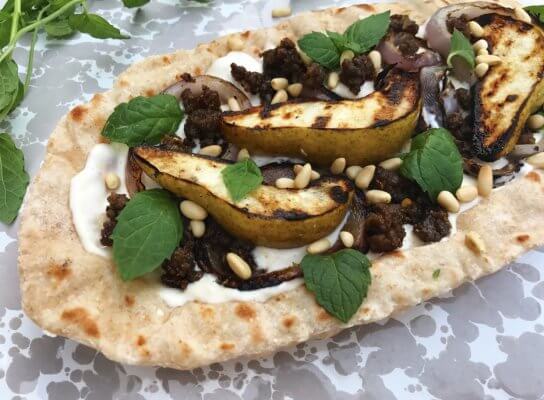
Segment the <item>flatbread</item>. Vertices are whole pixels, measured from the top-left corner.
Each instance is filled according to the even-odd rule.
[[[90,149],[101,140],[100,131],[115,105],[138,95],[153,95],[175,82],[184,71],[200,75],[216,58],[227,54],[227,38],[223,37],[190,51],[182,50],[172,54],[150,57],[132,66],[120,76],[110,91],[95,95],[88,104],[77,106],[62,118],[49,140],[45,162],[30,187],[23,213],[20,234],[19,268],[24,312],[47,331],[74,339],[99,350],[112,360],[132,364],[155,365],[187,369],[244,355],[253,356],[261,355],[313,338],[330,336],[349,326],[377,321],[430,298],[446,293],[464,283],[494,272],[528,249],[544,243],[544,176],[542,171],[534,171],[497,191],[458,217],[458,232],[447,240],[406,251],[396,251],[375,261],[372,268],[373,281],[366,300],[348,324],[342,324],[317,305],[313,296],[303,286],[260,303],[231,302],[220,304],[189,303],[177,308],[168,307],[157,293],[158,285],[143,279],[125,283],[121,281],[112,262],[84,251],[71,220],[69,194],[71,178],[82,169]],[[416,3],[361,5],[301,14],[271,28],[238,34],[245,44],[244,51],[257,54],[268,45],[278,43],[284,37],[296,38],[312,30],[342,30],[359,17],[390,9],[394,13],[406,13],[420,23],[446,1]],[[477,232],[485,242],[486,252],[478,255],[465,245],[465,232]],[[439,279],[433,279],[433,271],[440,268]]]

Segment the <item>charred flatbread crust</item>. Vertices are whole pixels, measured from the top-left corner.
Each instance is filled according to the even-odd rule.
[[[544,242],[544,174],[536,171],[494,192],[475,207],[459,216],[457,233],[445,241],[405,251],[397,251],[375,261],[372,268],[373,281],[367,298],[349,324],[341,324],[317,305],[313,296],[302,286],[261,303],[230,302],[222,304],[190,303],[174,309],[168,307],[157,293],[158,285],[142,279],[126,283],[121,281],[112,262],[84,251],[73,225],[68,202],[71,178],[83,168],[88,153],[95,144],[101,141],[100,131],[115,105],[137,95],[152,95],[172,84],[183,72],[202,73],[214,59],[228,53],[226,37],[192,50],[148,58],[131,67],[119,77],[112,90],[94,96],[90,103],[75,107],[59,122],[48,143],[46,159],[29,191],[23,213],[20,234],[19,270],[24,311],[38,324],[50,332],[71,338],[97,349],[113,360],[133,364],[159,365],[181,369],[187,369],[244,355],[253,356],[265,354],[313,338],[328,337],[349,326],[381,320],[420,302],[445,293],[467,281],[495,272],[521,253]],[[294,38],[313,30],[342,30],[360,16],[391,9],[393,13],[406,13],[420,22],[446,2],[429,1],[418,5],[411,3],[362,5],[303,14],[269,29],[241,33],[246,51],[256,54],[270,41],[277,43],[284,36]],[[471,231],[479,233],[488,251],[477,255],[464,244],[465,233]],[[437,267],[442,271],[438,279],[431,278]]]

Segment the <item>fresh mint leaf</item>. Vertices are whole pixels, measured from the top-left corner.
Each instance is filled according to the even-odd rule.
[[[357,21],[348,27],[344,34],[348,42],[357,44],[360,49],[357,53],[365,53],[377,44],[385,35],[389,27],[390,21],[390,11],[385,11],[387,12],[372,15],[366,18]]]
[[[8,133],[0,133],[0,221],[7,224],[11,224],[16,217],[23,200],[29,181],[29,177],[24,168],[24,157],[22,151],[16,147]]]
[[[72,27],[67,19],[58,19],[45,24],[44,28],[47,34],[52,37],[57,38],[61,38],[66,37],[74,33],[76,31]]]
[[[7,45],[9,43],[11,30],[12,18],[11,14],[4,11],[0,11],[0,49]]]
[[[447,63],[450,68],[453,67],[452,62],[453,57],[460,57],[473,69],[475,65],[475,54],[469,39],[464,36],[461,32],[456,29],[455,28],[451,38],[450,47],[450,51],[447,58]]]
[[[237,202],[244,198],[248,194],[262,184],[263,178],[261,171],[252,159],[246,159],[228,166],[222,170],[222,174],[223,180],[232,199]]]
[[[306,288],[316,295],[317,302],[329,313],[345,323],[356,313],[366,296],[371,283],[370,262],[366,256],[360,252],[352,249],[345,249],[329,255],[306,255],[301,262]]]
[[[180,107],[178,100],[173,95],[162,94],[150,97],[137,97],[131,100],[127,103],[122,103],[118,105],[108,119],[102,131],[102,135],[115,142],[125,143],[130,146],[134,146],[144,144],[157,144],[164,135],[175,133],[179,126],[184,114]]]
[[[113,258],[122,279],[126,281],[134,279],[152,271],[161,265],[161,263],[171,255],[182,239],[183,227],[177,200],[168,192],[161,189],[155,189],[139,192],[130,200],[119,215],[112,235],[113,245]]]
[[[435,281],[436,280],[439,278],[441,271],[440,269],[436,269],[433,272],[432,277]]]
[[[462,157],[457,148],[452,136],[449,131],[443,128],[430,129],[430,130],[415,137],[412,142],[410,151],[403,159],[403,163],[400,170],[401,174],[417,183],[429,196],[431,200],[435,201],[439,193],[444,190],[455,193],[462,183],[463,177],[463,166]]]
[[[327,35],[334,43],[336,47],[340,54],[340,56],[343,51],[350,50],[356,53],[360,53],[360,47],[357,43],[349,42],[345,35],[340,34],[336,32],[331,31],[327,31]]]
[[[3,110],[11,105],[16,94],[18,89],[18,83],[19,81],[17,64],[12,60],[6,59],[0,63],[0,110]]]
[[[148,3],[150,1],[148,0],[123,0],[123,3],[125,7],[132,8],[141,7]]]
[[[528,13],[538,19],[540,23],[544,24],[544,5],[535,5],[531,6],[528,6],[524,8]]]
[[[122,34],[121,34],[120,30],[98,15],[94,14],[82,13],[84,14],[74,14],[69,17],[69,23],[72,28],[79,31],[79,32],[86,33],[95,38],[102,39],[112,38],[113,39],[127,39],[130,37]]]
[[[338,67],[340,58],[340,53],[333,40],[328,36],[323,33],[318,32],[314,32],[305,35],[297,41],[300,48],[306,55],[319,64],[329,69],[334,69]]]

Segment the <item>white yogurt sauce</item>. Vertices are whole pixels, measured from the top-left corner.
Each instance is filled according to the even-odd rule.
[[[346,85],[340,82],[332,91],[336,94],[344,98],[351,99],[355,99],[364,97],[375,91],[373,81],[365,81],[361,87],[358,94],[353,94]]]

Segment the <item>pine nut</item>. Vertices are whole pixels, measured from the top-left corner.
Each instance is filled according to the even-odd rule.
[[[295,187],[295,183],[293,179],[282,177],[284,178],[278,178],[275,182],[275,186],[280,189],[288,189],[293,188]]]
[[[271,104],[275,104],[287,101],[288,100],[288,96],[286,91],[282,89],[278,91],[277,91],[271,101]]]
[[[479,195],[483,197],[487,197],[491,193],[493,186],[493,172],[491,166],[487,165],[482,165],[478,174],[477,183],[478,191]]]
[[[346,231],[342,231],[341,233],[340,231],[340,238],[343,244],[346,248],[350,248],[353,246],[354,242],[354,238],[352,234],[350,232]]]
[[[460,203],[467,203],[472,201],[476,199],[478,195],[478,189],[474,186],[467,186],[459,188],[456,192],[456,196]]]
[[[307,247],[307,252],[310,254],[317,254],[322,253],[327,250],[331,247],[331,243],[330,242],[327,238],[324,238],[314,242]]]
[[[413,203],[413,202],[410,198],[406,197],[408,198],[404,198],[401,202],[401,207],[405,208],[410,207]]]
[[[226,256],[226,260],[229,266],[234,273],[241,279],[246,280],[250,278],[252,274],[252,270],[247,262],[235,253],[230,252]]]
[[[352,60],[355,56],[354,52],[350,50],[347,50],[343,51],[340,57],[340,66],[342,65],[345,60]]]
[[[115,190],[119,188],[121,182],[119,177],[116,173],[112,172],[108,172],[104,177],[106,188],[110,190]]]
[[[523,8],[518,6],[514,8],[514,14],[516,18],[517,19],[523,22],[527,23],[531,23],[532,21],[531,17],[530,16]]]
[[[336,88],[339,82],[339,74],[336,72],[331,72],[328,76],[327,82],[327,86],[331,89],[332,89]]]
[[[205,220],[208,214],[206,210],[195,202],[189,200],[185,200],[180,203],[180,210],[185,217],[191,220],[195,220],[200,221]]]
[[[527,126],[532,130],[535,131],[539,130],[544,127],[544,115],[539,114],[535,114],[531,116],[530,116],[527,122]]]
[[[271,80],[271,86],[274,90],[278,91],[282,89],[286,89],[288,85],[288,81],[286,78],[280,77],[279,78],[275,78]]]
[[[485,49],[487,50],[489,46],[488,42],[484,39],[480,39],[474,43],[473,46],[472,45],[474,51],[477,52],[483,49]]]
[[[297,46],[298,51],[301,58],[305,65],[309,65],[313,63],[313,60]]]
[[[477,51],[477,56],[480,56],[489,55],[489,51],[486,49],[481,49]]]
[[[296,164],[293,166],[293,170],[296,176],[301,170],[302,170],[303,166],[304,165]]]
[[[537,168],[544,169],[544,152],[540,152],[527,158],[527,162],[531,165]]]
[[[293,83],[295,84],[290,84],[287,88],[287,92],[293,97],[297,97],[301,94],[303,87],[304,86],[300,83]]]
[[[482,37],[484,34],[484,30],[480,24],[479,24],[475,21],[470,21],[468,24],[468,28],[470,32],[473,37],[478,38]]]
[[[374,67],[376,73],[380,71],[382,67],[382,58],[381,53],[376,50],[373,50],[369,52],[368,56]]]
[[[367,201],[372,204],[386,203],[390,203],[391,201],[391,195],[387,192],[380,190],[369,190],[365,193]]]
[[[291,11],[291,7],[279,7],[272,10],[272,17],[277,18],[281,17],[285,17],[291,15],[292,9]]]
[[[489,69],[489,64],[485,63],[481,63],[477,64],[474,71],[477,77],[480,78],[484,77],[488,71]]]
[[[236,36],[229,36],[227,40],[227,45],[230,51],[239,51],[243,49],[244,45],[243,41],[238,37]]]
[[[311,181],[316,180],[320,178],[320,174],[316,171],[312,170],[311,175]]]
[[[402,158],[396,157],[380,162],[379,166],[384,169],[394,171],[398,170],[401,166],[403,162]]]
[[[449,212],[456,213],[459,211],[460,207],[459,203],[455,197],[451,192],[447,191],[441,191],[438,196],[437,198],[437,202],[438,202],[440,206]]]
[[[501,58],[495,55],[478,55],[476,58],[476,64],[486,63],[490,66],[496,65],[502,62]]]
[[[231,111],[240,111],[241,109],[239,104],[236,98],[232,97],[231,96],[228,100],[228,105]]]
[[[359,166],[355,165],[353,166],[351,166],[346,169],[346,174],[351,180],[355,180],[355,179],[359,173],[363,168]]]
[[[248,150],[244,148],[240,150],[237,155],[237,161],[240,161],[245,160],[250,158],[250,154]]]
[[[466,233],[465,238],[465,245],[472,251],[477,254],[480,254],[485,253],[486,249],[485,243],[479,234],[473,231],[470,231]]]
[[[360,189],[366,190],[369,186],[374,176],[376,168],[374,165],[368,165],[361,169],[361,170],[356,177],[355,182],[356,186]]]
[[[346,166],[346,159],[342,157],[343,158],[339,158],[335,159],[331,165],[330,170],[332,174],[341,174],[344,170]]]
[[[294,181],[294,184],[296,188],[301,189],[305,188],[309,183],[311,179],[311,170],[312,172],[311,164],[307,163],[297,175]]]
[[[191,231],[194,237],[198,238],[202,237],[205,233],[206,227],[205,223],[203,221],[193,220],[191,222],[190,220],[190,225]]]
[[[222,150],[221,146],[217,145],[211,145],[200,149],[199,154],[213,157],[217,157],[221,154]]]

